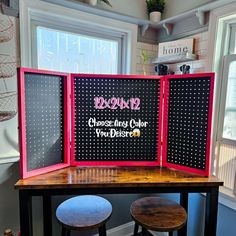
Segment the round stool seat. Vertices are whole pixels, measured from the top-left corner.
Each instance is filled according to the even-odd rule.
[[[60,223],[66,228],[72,230],[86,230],[96,228],[98,228],[104,224],[108,220],[111,215],[112,211],[112,206],[109,201],[101,197],[92,195],[85,195],[83,196],[79,196],[71,198],[61,203],[58,207],[56,211],[56,216]]]
[[[185,209],[180,205],[174,201],[157,197],[146,197],[137,200],[133,202],[130,209],[131,215],[136,223],[147,229],[155,231],[164,232],[171,232],[179,229],[183,227],[186,223],[187,215]]]

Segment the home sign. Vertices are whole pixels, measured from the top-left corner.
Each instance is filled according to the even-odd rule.
[[[158,54],[158,58],[168,57],[173,56],[189,54],[193,54],[194,52],[194,38],[190,38],[188,39],[179,40],[168,42],[164,42],[159,44]]]

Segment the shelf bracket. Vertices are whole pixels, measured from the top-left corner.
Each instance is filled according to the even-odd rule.
[[[202,27],[205,23],[205,12],[200,10],[197,10],[197,12],[195,14],[197,17],[199,21],[199,23]]]
[[[167,35],[171,35],[173,30],[173,24],[164,23],[163,26],[163,27],[166,31]]]
[[[146,31],[149,27],[149,24],[144,24],[146,25],[142,25],[141,28],[141,35],[144,36]]]

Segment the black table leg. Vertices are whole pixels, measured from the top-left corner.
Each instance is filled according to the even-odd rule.
[[[218,207],[218,203],[219,187],[212,187],[210,191],[210,192],[207,193],[206,198],[206,202],[205,221],[205,236],[216,236],[217,224],[217,217]]]
[[[44,232],[44,236],[52,235],[52,213],[51,200],[51,196],[43,196],[43,218]]]
[[[20,227],[21,235],[24,236],[33,236],[32,223],[32,196],[29,195],[27,190],[19,190],[19,197],[20,215]]]
[[[183,206],[186,211],[187,214],[188,212],[188,194],[187,192],[185,193],[180,193],[180,202],[181,206]],[[185,225],[185,226],[179,230],[178,231],[177,235],[180,236],[187,236],[187,221]]]

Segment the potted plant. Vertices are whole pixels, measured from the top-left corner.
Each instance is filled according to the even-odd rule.
[[[154,22],[159,22],[161,18],[161,13],[163,13],[165,6],[165,0],[146,0],[147,8],[147,10],[149,14],[150,20]]]
[[[87,3],[94,6],[97,4],[97,0],[86,0],[86,4]],[[110,0],[100,0],[100,1],[105,3],[110,6],[112,6],[109,1]]]

